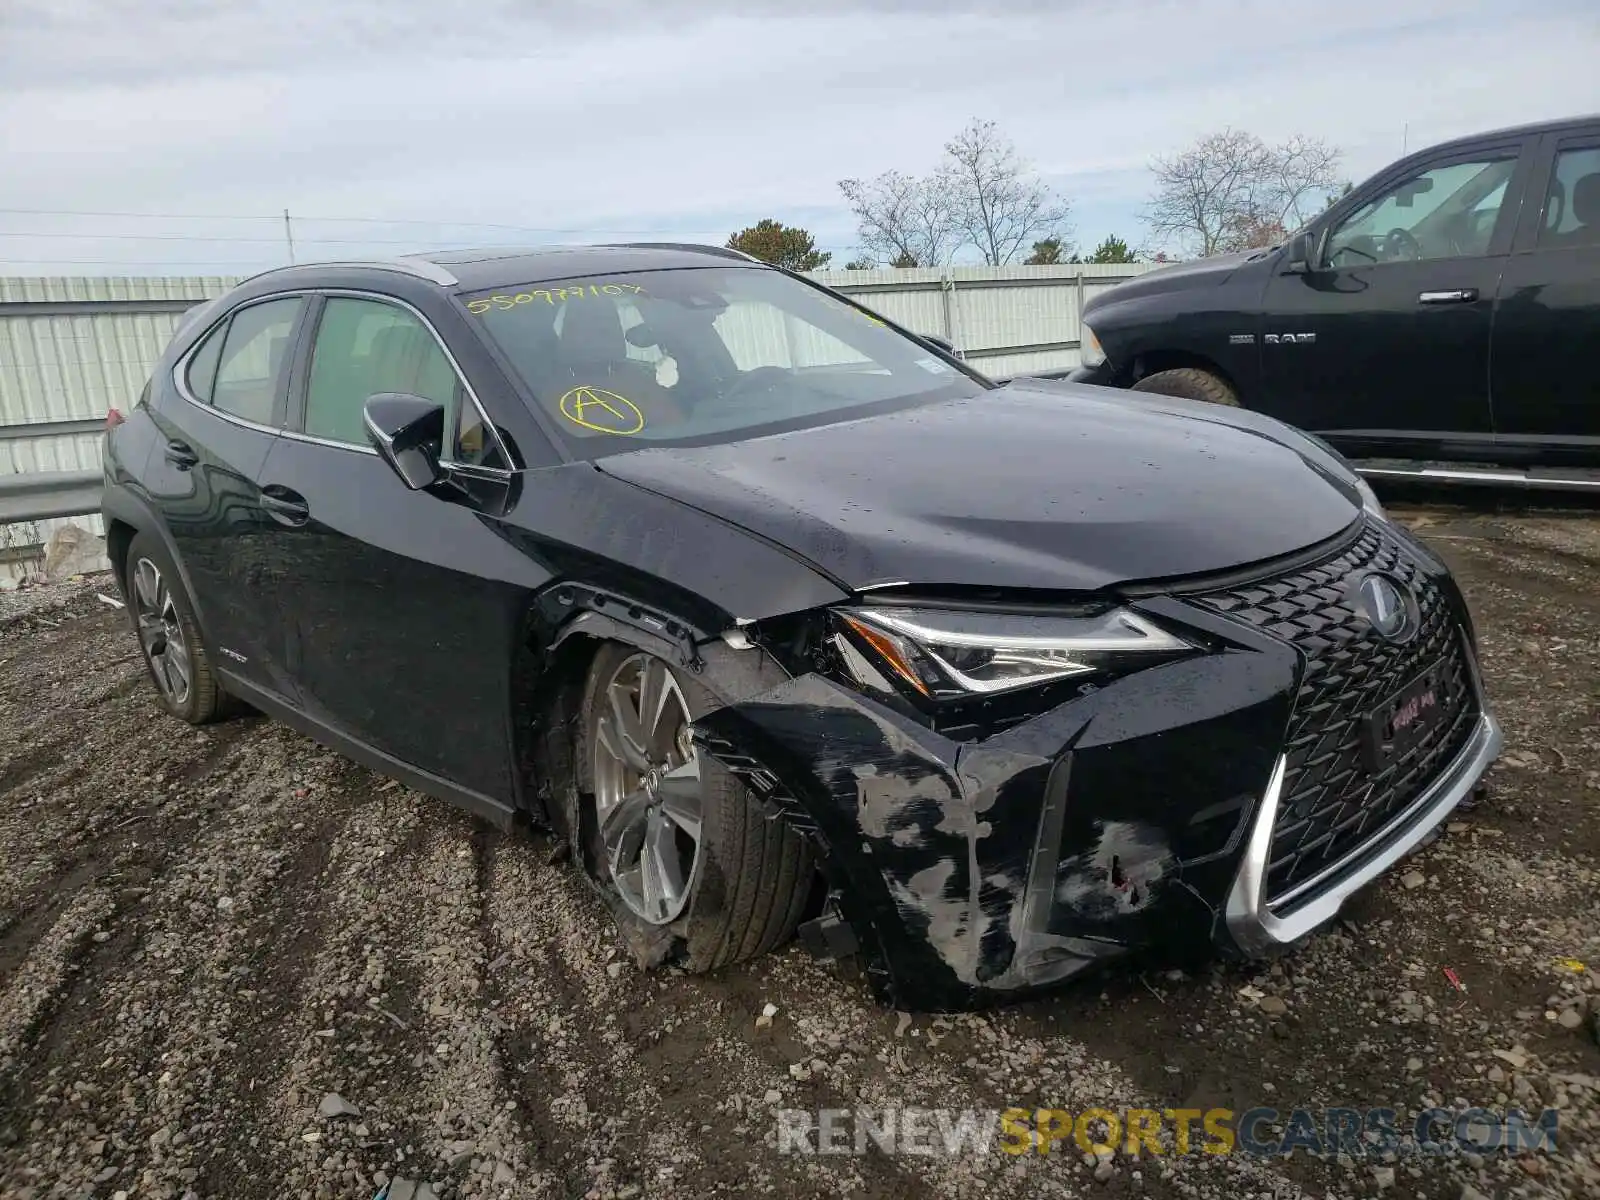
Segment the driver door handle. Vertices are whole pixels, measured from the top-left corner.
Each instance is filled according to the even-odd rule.
[[[177,469],[186,471],[197,465],[199,461],[199,457],[192,447],[183,441],[174,439],[167,442],[163,449],[164,458]]]
[[[262,488],[258,505],[274,520],[281,524],[292,527],[304,526],[310,519],[309,505],[303,496],[289,488],[279,485],[271,484]]]
[[[1474,288],[1432,291],[1421,292],[1418,298],[1419,303],[1431,305],[1459,303],[1468,303],[1476,300],[1479,292]]]

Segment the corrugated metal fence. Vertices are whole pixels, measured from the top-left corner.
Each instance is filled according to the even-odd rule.
[[[0,278],[0,475],[100,470],[101,429],[108,408],[132,406],[141,392],[153,365],[189,307],[226,290],[235,281],[219,277],[152,278]],[[37,568],[43,547],[61,520],[43,519],[0,527],[0,577],[16,578]],[[73,518],[100,533],[99,516]]]
[[[1154,268],[1144,264],[1089,265],[928,268],[814,272],[811,277],[836,289],[916,332],[943,336],[982,372],[996,378],[1068,369],[1077,365],[1081,310],[1089,296]]]
[[[135,404],[152,366],[190,307],[222,293],[238,281],[225,277],[0,278],[0,475],[99,470],[101,425],[108,408]],[[972,267],[815,272],[812,276],[914,331],[943,336],[983,372],[996,377],[1069,369],[1078,362],[1079,317],[1087,296],[1152,268],[1142,265],[1066,265],[1043,267]],[[37,569],[44,547],[60,520],[40,519],[0,527],[0,577],[17,577]],[[98,516],[73,518],[100,533]]]

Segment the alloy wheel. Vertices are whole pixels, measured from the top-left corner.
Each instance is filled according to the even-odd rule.
[[[600,839],[610,875],[622,900],[633,913],[652,925],[665,925],[676,919],[685,909],[699,870],[703,806],[700,761],[691,737],[689,706],[672,672],[659,659],[639,653],[624,660],[600,686],[592,715],[593,780]]]
[[[181,707],[188,699],[191,684],[190,661],[179,616],[172,593],[159,568],[149,558],[139,558],[132,573],[136,623],[141,644],[148,658],[158,686],[173,705]]]

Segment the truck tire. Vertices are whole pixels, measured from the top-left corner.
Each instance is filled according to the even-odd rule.
[[[763,955],[792,936],[809,899],[814,870],[811,847],[790,824],[770,817],[737,778],[687,739],[687,725],[722,703],[694,677],[647,653],[614,643],[601,648],[591,665],[577,732],[576,756],[579,780],[577,858],[606,897],[625,940],[642,966],[672,961],[696,973]],[[654,871],[657,884],[665,877],[682,884],[656,905],[663,892],[636,889],[631,871],[617,872],[619,860],[601,831],[607,812],[625,801],[617,792],[629,789],[636,797],[643,788],[656,823],[687,800],[688,805],[667,820],[687,833],[680,815],[696,828],[693,866],[680,859],[669,872]],[[697,774],[699,783],[691,797],[668,783]],[[635,744],[623,746],[624,731],[632,729]],[[673,844],[681,856],[686,847],[680,835]],[[618,759],[634,758],[634,770]],[[658,716],[646,718],[646,706]]]
[[[1131,390],[1211,403],[1232,407],[1239,407],[1239,399],[1230,385],[1207,370],[1186,367],[1159,371],[1145,377],[1134,384]]]

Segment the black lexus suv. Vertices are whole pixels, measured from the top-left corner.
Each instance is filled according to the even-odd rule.
[[[132,623],[162,702],[177,718],[202,723],[248,703],[368,765],[506,826],[523,816],[565,840],[640,961],[708,970],[763,952],[796,932],[825,954],[857,957],[881,996],[905,1006],[946,1009],[1020,995],[1130,951],[1266,954],[1327,922],[1350,894],[1416,846],[1475,785],[1501,743],[1483,697],[1468,611],[1443,564],[1388,519],[1360,479],[1319,441],[1243,410],[1052,383],[995,385],[938,348],[818,285],[726,250],[658,245],[473,253],[284,268],[250,279],[194,315],[172,340],[137,407],[108,431],[104,520]]]
[[[1372,477],[1409,476],[1495,484],[1514,482],[1600,491],[1600,394],[1593,365],[1600,342],[1600,116],[1480,134],[1421,151],[1381,171],[1280,246],[1199,260],[1156,271],[1111,289],[1086,304],[1083,365],[1070,379],[1248,407],[1321,435]]]

